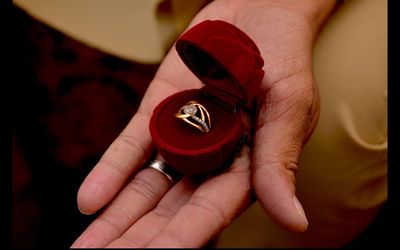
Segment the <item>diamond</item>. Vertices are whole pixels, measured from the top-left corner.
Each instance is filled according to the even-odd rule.
[[[184,113],[185,113],[192,116],[196,114],[197,112],[197,108],[193,105],[187,105],[183,107],[183,109]]]

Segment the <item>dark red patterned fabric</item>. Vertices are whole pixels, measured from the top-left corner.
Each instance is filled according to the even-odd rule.
[[[68,247],[93,218],[80,215],[76,205],[76,195],[80,184],[102,154],[128,122],[136,111],[143,95],[156,70],[159,65],[145,65],[121,59],[85,45],[37,21],[15,6],[13,10],[16,51],[17,73],[12,84],[14,90],[13,119],[13,247]]]

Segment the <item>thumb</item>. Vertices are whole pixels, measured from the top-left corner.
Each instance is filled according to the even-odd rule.
[[[283,227],[291,231],[298,232],[302,232],[307,229],[308,223],[304,210],[295,194],[295,176],[298,169],[298,162],[301,150],[305,142],[309,137],[316,125],[319,111],[319,100],[317,88],[313,83],[311,71],[309,74],[305,74],[299,75],[274,84],[269,90],[264,98],[259,101],[259,107],[257,123],[255,134],[252,176],[252,180],[258,200],[263,208],[271,217],[274,221]]]

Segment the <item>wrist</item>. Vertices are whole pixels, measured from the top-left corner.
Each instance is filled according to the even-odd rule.
[[[314,35],[317,35],[320,30],[323,26],[329,17],[332,13],[335,7],[338,2],[338,0],[296,0],[297,4],[302,5],[302,8],[306,16],[313,31]]]
[[[298,18],[306,23],[309,27],[312,32],[314,39],[318,33],[324,25],[327,20],[332,13],[339,0],[295,0],[297,1],[289,0],[261,0],[251,1],[245,0],[243,1],[234,1],[238,3],[235,10],[240,12],[247,7],[253,6],[249,8],[269,8],[282,10],[282,13],[290,14]],[[227,0],[227,2],[231,0]]]

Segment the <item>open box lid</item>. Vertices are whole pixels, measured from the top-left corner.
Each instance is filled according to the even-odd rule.
[[[175,46],[178,53],[182,60],[186,65],[205,85],[204,89],[210,94],[226,104],[228,108],[235,110],[239,104],[248,102],[255,96],[264,75],[262,68],[264,63],[256,44],[243,31],[231,24],[220,20],[206,20],[194,26],[181,35],[177,41]]]

